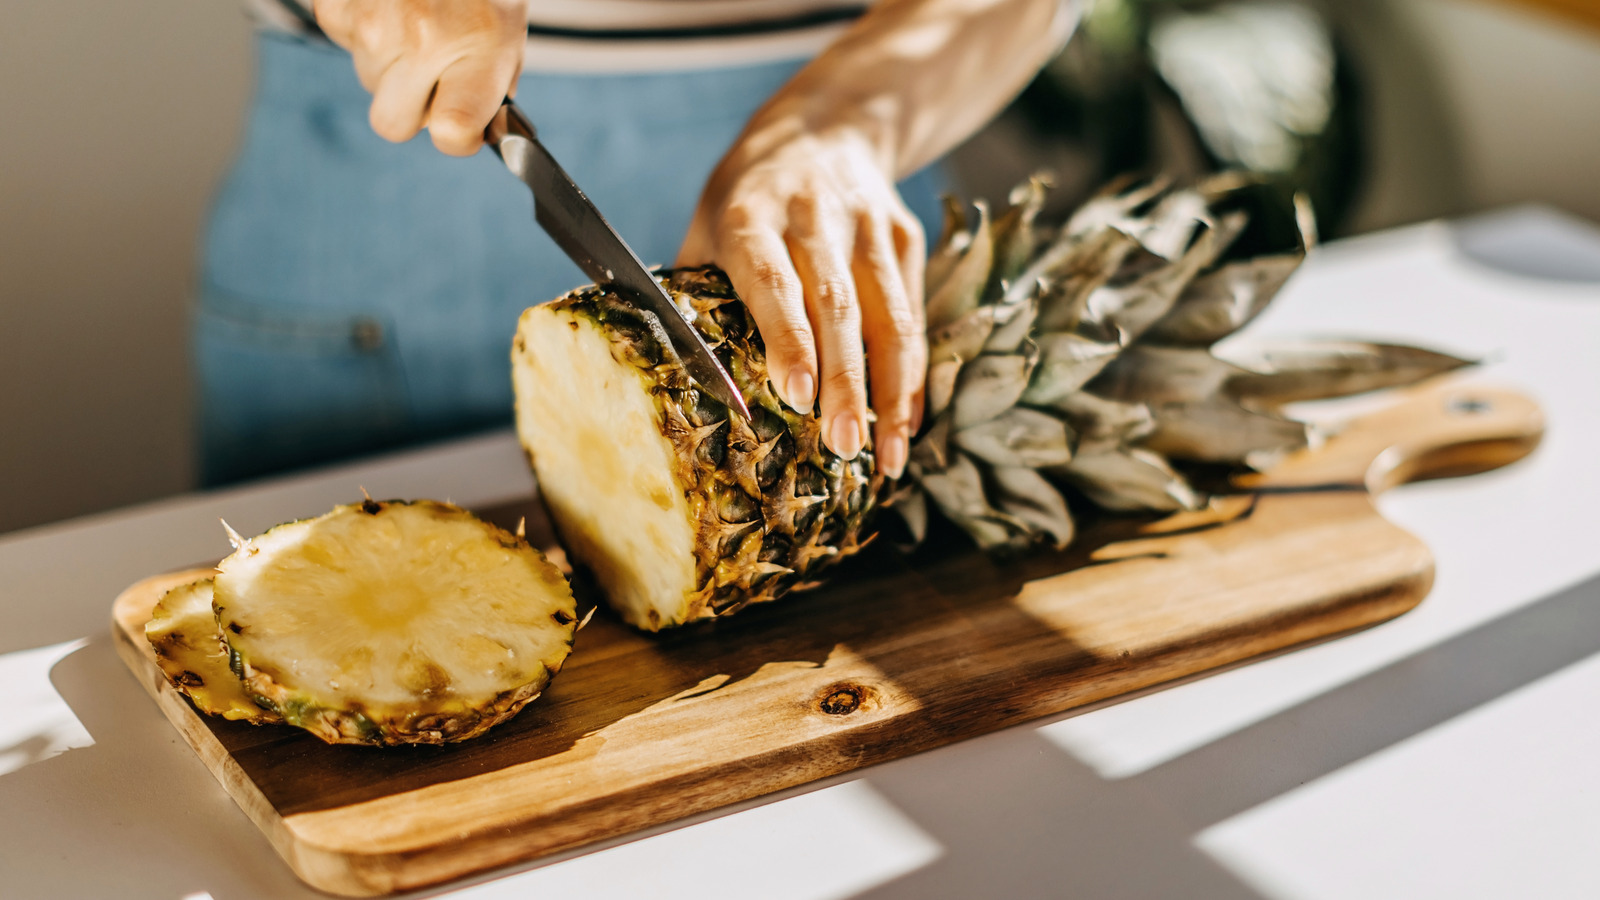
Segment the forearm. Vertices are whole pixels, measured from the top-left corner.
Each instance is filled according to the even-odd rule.
[[[825,133],[843,127],[865,136],[887,172],[901,178],[938,158],[979,128],[1008,103],[1063,44],[1076,20],[1080,0],[882,0],[831,47],[807,66],[755,115],[747,135],[748,150],[761,153],[761,145],[804,133]]]

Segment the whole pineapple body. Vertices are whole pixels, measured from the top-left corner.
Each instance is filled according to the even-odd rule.
[[[517,431],[540,484],[540,491],[570,557],[589,568],[617,612],[633,626],[650,631],[723,615],[810,584],[824,568],[858,550],[881,484],[870,449],[847,461],[822,446],[818,418],[785,407],[768,379],[763,345],[751,317],[720,270],[701,268],[662,272],[663,283],[712,347],[744,396],[752,416],[747,421],[695,388],[653,316],[598,288],[585,288],[523,313],[513,348]]]
[[[653,317],[600,288],[586,287],[523,313],[512,350],[517,428],[555,525],[571,557],[588,568],[625,622],[649,631],[728,614],[814,582],[825,567],[861,548],[878,508],[895,508],[919,541],[936,515],[955,523],[985,550],[1068,544],[1075,534],[1074,508],[1086,505],[1119,512],[1191,510],[1208,500],[1182,470],[1195,463],[1261,467],[1309,444],[1316,435],[1283,412],[1283,404],[1403,384],[1466,364],[1464,360],[1415,348],[1355,342],[1260,345],[1218,354],[1212,347],[1257,317],[1307,254],[1308,226],[1293,247],[1266,247],[1239,195],[1247,186],[1221,175],[1190,188],[1122,181],[1093,198],[1060,226],[1038,223],[1047,187],[1038,178],[1018,188],[1008,209],[994,218],[948,201],[945,232],[928,261],[926,305],[930,354],[924,422],[903,479],[888,485],[875,472],[871,451],[847,462],[821,446],[817,418],[784,408],[768,380],[761,338],[723,273],[712,267],[663,271],[657,275],[732,375],[753,413],[748,423],[696,389]]]

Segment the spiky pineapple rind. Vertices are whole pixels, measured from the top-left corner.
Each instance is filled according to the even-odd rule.
[[[677,609],[664,614],[613,603],[629,624],[650,631],[731,614],[750,604],[768,602],[816,578],[821,571],[858,550],[882,485],[870,447],[852,460],[844,460],[823,446],[817,416],[792,410],[782,403],[768,378],[763,345],[751,316],[720,269],[709,266],[660,272],[661,281],[680,304],[694,313],[694,323],[735,381],[752,413],[748,423],[696,388],[650,314],[597,287],[585,287],[525,313],[514,353],[525,353],[524,331],[540,322],[532,316],[573,316],[591,321],[610,340],[613,359],[632,368],[655,404],[658,432],[671,443],[675,479],[689,505],[694,531],[695,582]],[[540,462],[525,436],[524,443],[537,472]],[[568,532],[560,515],[552,515],[558,532]]]
[[[328,743],[391,746],[410,744],[441,744],[468,740],[513,717],[527,704],[541,695],[554,673],[547,668],[544,677],[496,696],[488,704],[445,706],[408,710],[398,715],[381,715],[366,709],[317,705],[304,694],[281,685],[241,660],[242,683],[247,692],[282,721],[310,732]]]

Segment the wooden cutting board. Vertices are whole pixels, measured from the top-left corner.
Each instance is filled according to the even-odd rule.
[[[1411,390],[1382,412],[1357,419],[1320,448],[1291,458],[1197,513],[1105,521],[1088,528],[1072,548],[1002,567],[976,553],[932,546],[909,558],[878,546],[845,564],[829,586],[721,621],[653,637],[633,632],[601,613],[579,635],[575,651],[547,694],[485,737],[454,746],[381,749],[329,745],[287,726],[253,726],[200,716],[161,676],[142,631],[153,605],[167,588],[209,573],[200,569],[148,578],[127,589],[113,605],[118,650],[169,718],[299,876],[316,888],[342,895],[376,895],[414,888],[624,834],[1385,621],[1416,605],[1432,584],[1433,560],[1423,543],[1379,517],[1370,495],[1404,481],[1489,470],[1527,455],[1542,434],[1542,416],[1533,401],[1510,391],[1444,384]],[[535,542],[552,543],[533,499],[483,513],[505,523],[527,514]]]

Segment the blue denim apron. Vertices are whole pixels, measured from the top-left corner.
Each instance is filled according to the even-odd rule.
[[[509,345],[522,309],[587,281],[532,221],[530,196],[487,150],[470,159],[446,158],[423,136],[399,146],[374,135],[367,122],[368,98],[343,51],[285,36],[263,33],[258,40],[257,88],[241,154],[217,198],[206,233],[193,336],[198,389],[202,479],[209,485],[506,424],[512,415]],[[704,181],[752,113],[804,63],[796,60],[745,67],[642,75],[524,75],[517,97],[552,150],[647,263],[671,263]],[[937,172],[930,170],[901,185],[906,201],[932,231],[937,221]]]

